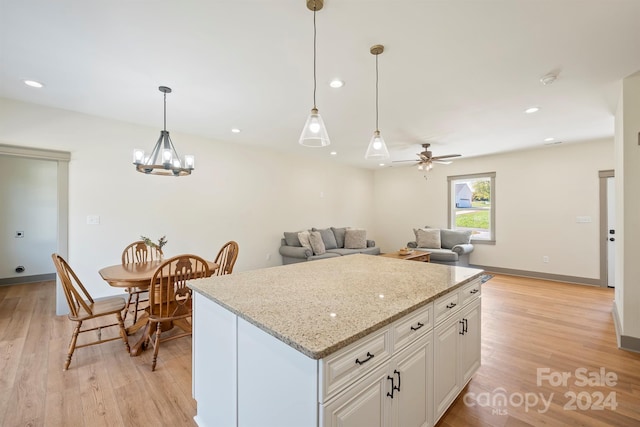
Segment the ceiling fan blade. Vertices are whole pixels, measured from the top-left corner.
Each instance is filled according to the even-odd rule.
[[[391,161],[394,162],[418,162],[418,160],[401,160],[399,161]]]
[[[433,163],[447,165],[452,163],[452,161],[448,161],[432,159],[432,161]]]
[[[447,158],[459,157],[462,155],[458,154],[450,154],[452,155],[448,155],[438,156],[432,157],[432,160],[446,159]]]

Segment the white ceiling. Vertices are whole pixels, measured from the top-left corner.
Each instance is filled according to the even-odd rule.
[[[413,159],[422,142],[431,142],[434,155],[458,153],[468,157],[541,145],[547,136],[568,143],[612,136],[620,80],[640,69],[640,0],[325,0],[325,8],[317,13],[317,104],[332,141],[327,148],[305,148],[296,142],[313,102],[313,13],[306,8],[306,0],[155,1],[151,0],[0,0],[0,97],[23,101],[162,128],[162,95],[156,88],[164,84],[174,89],[167,99],[167,130],[204,136],[225,143],[259,145],[315,157],[329,157],[330,150],[339,152],[335,160],[362,167],[378,167],[378,162],[364,160],[364,153],[375,126],[375,57],[368,51],[373,44],[383,44],[386,50],[379,58],[379,126],[394,160]],[[538,79],[550,72],[560,72],[555,83],[545,86]],[[28,88],[21,80],[33,78],[47,85],[42,89]],[[342,89],[331,89],[327,82],[336,76],[347,82]],[[529,115],[522,113],[528,106],[539,106],[541,111]],[[156,133],[149,135],[148,150],[158,137]],[[242,128],[241,134],[231,134],[231,127]],[[173,138],[180,152],[180,140]]]

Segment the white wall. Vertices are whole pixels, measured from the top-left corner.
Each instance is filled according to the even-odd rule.
[[[212,140],[172,132],[171,136],[179,152],[196,154],[196,169],[191,176],[177,178],[145,175],[137,172],[131,162],[133,148],[151,149],[161,130],[41,106],[0,99],[0,142],[8,144],[72,152],[69,168],[69,262],[92,294],[97,297],[115,293],[97,274],[101,267],[119,263],[122,248],[142,234],[155,239],[166,234],[168,243],[164,250],[167,256],[193,252],[211,260],[225,241],[237,240],[240,250],[236,271],[282,264],[278,250],[283,232],[306,228],[345,225],[363,227],[371,231],[369,238],[376,238],[373,228],[373,172],[339,165],[332,160],[318,161],[259,148],[220,143]],[[86,215],[100,215],[100,225],[86,225]]]
[[[451,165],[437,165],[425,176],[414,167],[389,168],[376,171],[375,177],[375,213],[376,229],[383,252],[396,250],[414,238],[413,228],[427,226],[447,228],[447,176],[491,172],[496,172],[496,187],[494,197],[496,213],[496,245],[476,245],[470,259],[473,264],[534,272],[599,279],[599,170],[614,169],[614,145],[612,139],[575,144],[562,144],[492,156],[455,160]],[[592,223],[576,223],[576,216],[590,216]],[[549,263],[542,263],[542,256],[549,256]]]
[[[56,250],[57,202],[56,186],[57,176],[57,163],[53,161],[20,158],[0,155],[0,278],[7,278],[48,274],[55,272],[50,255]],[[24,231],[24,238],[15,238],[16,231]],[[21,273],[15,273],[16,266],[24,266],[25,270]]]
[[[616,139],[616,196],[617,206],[616,226],[617,230],[616,247],[617,260],[616,271],[616,296],[615,301],[619,316],[619,323],[622,328],[621,335],[640,338],[640,304],[640,269],[638,243],[640,236],[640,175],[640,150],[638,138],[640,138],[640,72],[622,80],[622,87],[621,108],[617,109],[616,123],[621,132]],[[634,348],[638,350],[638,344],[634,343]]]

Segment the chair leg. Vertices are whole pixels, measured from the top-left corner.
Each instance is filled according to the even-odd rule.
[[[160,339],[162,323],[158,322],[157,324],[154,342],[154,353],[152,361],[152,371],[156,371],[155,370],[157,359],[160,343]]]
[[[141,293],[137,292],[135,294],[135,301],[134,320],[134,325],[137,321],[139,306],[140,294]]]
[[[74,329],[68,351],[63,370],[64,371],[68,370],[68,368],[70,364],[72,356],[75,350],[77,339],[80,332],[81,324],[82,326],[82,321],[78,321],[75,328]]]
[[[123,317],[123,321],[126,320],[127,315],[131,306],[131,303],[133,295],[133,290],[132,288],[128,288],[127,291],[129,294],[128,298],[124,311]],[[134,323],[135,325],[135,321],[134,319]]]
[[[130,353],[130,347],[128,341],[127,334],[126,330],[124,326],[124,320],[120,312],[117,312],[116,314],[118,322],[120,329],[120,334],[124,342],[127,352]]]

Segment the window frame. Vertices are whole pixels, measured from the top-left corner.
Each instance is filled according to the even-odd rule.
[[[455,194],[453,194],[453,187],[455,182],[469,179],[488,178],[490,182],[491,194],[490,223],[490,239],[475,239],[471,235],[471,242],[475,244],[490,244],[492,245],[496,243],[496,223],[495,219],[496,213],[496,172],[486,172],[484,173],[480,173],[460,175],[448,176],[447,178],[448,192],[448,220],[449,228],[455,231]]]

